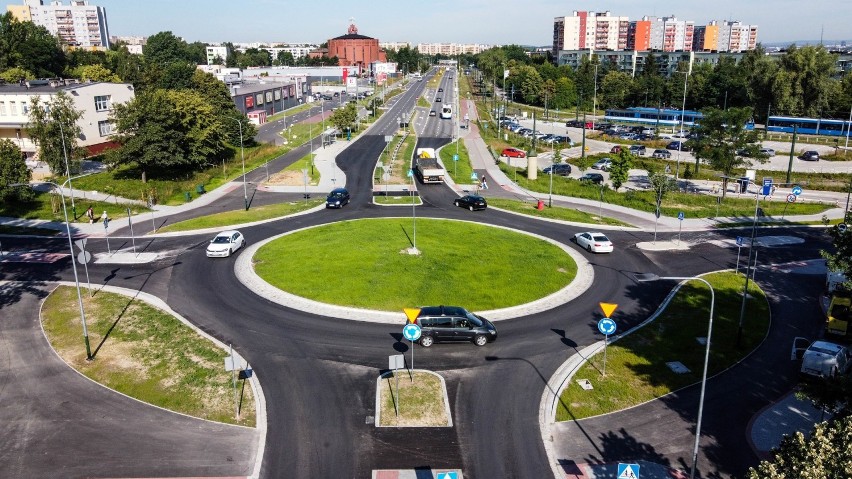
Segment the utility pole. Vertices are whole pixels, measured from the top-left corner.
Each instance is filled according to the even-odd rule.
[[[789,184],[791,177],[791,172],[795,151],[795,147],[797,135],[797,124],[793,124],[794,128],[792,141],[791,148],[789,156],[788,170],[786,176],[786,183]]]

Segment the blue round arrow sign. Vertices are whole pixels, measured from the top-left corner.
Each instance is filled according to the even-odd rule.
[[[803,191],[801,187],[797,185],[792,188],[792,193],[797,196],[799,196],[802,192]]]
[[[419,339],[421,335],[421,329],[419,325],[413,324],[407,324],[403,329],[403,336],[410,341],[415,341]]]
[[[598,323],[598,328],[601,333],[605,335],[609,335],[613,334],[616,330],[616,323],[612,319],[608,318],[602,318]]]

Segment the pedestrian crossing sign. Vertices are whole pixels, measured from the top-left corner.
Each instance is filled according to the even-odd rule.
[[[619,463],[617,473],[617,479],[639,479],[639,472],[640,466],[637,464],[633,464]]]
[[[436,478],[437,479],[458,479],[458,472],[454,471],[450,471],[446,472],[441,472],[437,473]]]

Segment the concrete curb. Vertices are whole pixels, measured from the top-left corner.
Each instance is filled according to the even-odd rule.
[[[381,419],[381,397],[380,390],[382,386],[382,380],[388,376],[394,374],[394,371],[388,371],[380,375],[376,380],[375,421],[374,423],[375,427],[390,428],[421,427],[453,427],[453,423],[446,384],[445,379],[439,374],[432,371],[418,369],[408,370],[414,372],[420,372],[434,375],[439,378],[441,384],[443,395],[445,410],[447,414],[447,424],[439,426],[425,426],[421,425],[415,426],[384,426],[380,425]]]

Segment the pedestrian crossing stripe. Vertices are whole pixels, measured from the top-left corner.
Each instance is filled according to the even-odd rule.
[[[618,466],[618,470],[617,479],[639,479],[639,472],[640,466],[637,464],[629,464],[620,463]]]

